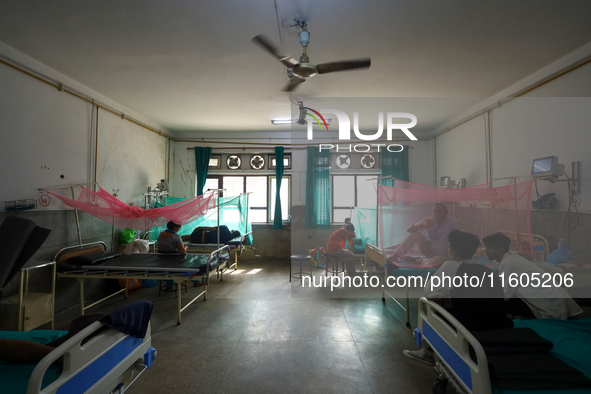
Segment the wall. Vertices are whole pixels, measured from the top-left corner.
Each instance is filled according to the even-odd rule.
[[[517,177],[520,182],[529,180],[533,159],[553,155],[558,157],[560,163],[565,165],[565,172],[571,176],[571,161],[581,161],[582,175],[579,214],[580,225],[571,235],[572,259],[589,261],[591,247],[588,242],[586,229],[591,228],[591,158],[588,153],[591,140],[589,129],[591,122],[591,64],[587,64],[491,111],[491,157],[493,186],[506,185],[510,180],[504,178]],[[437,137],[436,142],[437,177],[448,175],[455,179],[466,178],[469,185],[485,183],[487,179],[484,119],[480,116]],[[546,236],[549,240],[551,248],[555,248],[560,238],[567,239],[567,233],[562,229],[568,203],[567,184],[539,181],[538,187],[540,194],[555,193],[559,203],[558,212],[532,211],[532,232]]]
[[[119,189],[119,197],[124,201],[139,204],[148,185],[155,186],[157,181],[166,177],[168,143],[167,139],[104,110],[98,111],[98,149],[95,150],[97,114],[93,105],[0,63],[0,129],[3,137],[0,146],[1,168],[0,181],[3,186],[0,190],[0,223],[6,216],[15,215],[32,220],[42,227],[53,230],[42,247],[30,261],[51,260],[57,251],[64,247],[79,244],[74,211],[66,207],[55,197],[51,197],[49,207],[15,213],[5,211],[3,201],[40,198],[39,188],[93,182],[95,173],[95,158],[97,163],[96,180],[105,190]],[[64,83],[154,127],[160,127],[148,119],[1,43],[0,53]],[[82,242],[105,241],[110,249],[112,236],[118,237],[119,230],[100,220],[81,212],[79,213]],[[77,280],[60,279],[55,309],[58,313],[77,306],[79,300]],[[113,282],[91,281],[87,283],[86,297],[93,298],[104,293]],[[47,281],[46,273],[33,278],[33,286],[45,286]],[[7,288],[4,296],[9,296],[18,289],[14,280]],[[70,196],[70,189],[60,189],[55,192]]]

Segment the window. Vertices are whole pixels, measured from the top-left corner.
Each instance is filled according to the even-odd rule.
[[[211,153],[210,158],[208,165],[209,169],[221,169],[221,154],[212,154]]]
[[[273,221],[274,215],[276,180],[274,176],[260,175],[262,176],[225,175],[223,176],[211,176],[207,178],[204,190],[217,188],[221,188],[225,189],[222,195],[225,197],[237,196],[243,193],[250,193],[248,198],[250,210],[249,211],[249,220],[254,223],[267,223]],[[282,216],[283,220],[289,220],[290,204],[289,198],[290,194],[290,176],[285,176],[282,180],[281,188]]]
[[[291,154],[289,153],[285,153],[283,159],[284,165],[284,169],[291,169]],[[276,167],[276,157],[274,154],[270,154],[269,157],[269,169],[275,169]]]
[[[248,201],[250,209],[249,214],[253,223],[260,222],[267,222],[268,213],[267,212],[268,203],[267,198],[267,188],[268,180],[266,176],[246,176],[246,192],[251,193],[248,197]]]
[[[219,183],[220,185],[220,179],[216,177],[215,178],[211,177],[212,178],[207,178],[203,189],[204,193],[208,191],[209,190],[213,190],[218,189],[220,188]]]
[[[366,208],[375,208],[377,203],[376,184],[377,175],[332,175],[332,198],[333,212],[332,223],[343,223],[345,218],[349,218],[353,207]],[[370,179],[374,179],[372,182]]]

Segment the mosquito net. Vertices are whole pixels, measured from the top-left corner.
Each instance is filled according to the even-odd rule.
[[[367,243],[376,244],[376,208],[365,208],[353,207],[351,214],[351,222],[355,227],[355,232],[356,236],[355,243],[355,249],[356,253],[363,253]]]
[[[220,211],[219,220],[219,225],[225,225],[231,230],[237,230],[243,235],[252,231],[252,225],[248,218],[248,194],[244,194],[234,197],[219,197],[219,207]],[[189,223],[185,223],[178,232],[179,235],[190,235],[196,227],[218,227],[218,207],[213,207],[202,216]],[[156,201],[155,205],[157,209],[174,205],[185,200],[173,197],[167,197],[160,201]],[[149,237],[150,240],[156,240],[161,231],[165,230],[166,226],[160,226],[151,231]],[[252,244],[253,239],[250,233],[247,243]]]
[[[216,201],[216,193],[206,193],[205,195],[185,200],[169,205],[153,209],[144,209],[126,204],[101,188],[98,192],[93,192],[83,187],[81,193],[77,201],[72,199],[49,192],[70,206],[90,214],[108,223],[121,228],[142,229],[146,230],[152,228],[165,225],[168,221],[172,220],[182,225],[193,222],[204,215],[211,209],[215,207]]]
[[[532,187],[532,181],[491,188],[489,184],[463,188],[448,188],[418,184],[396,180],[394,187],[380,186],[378,200],[378,232],[379,246],[389,254],[393,254],[394,249],[408,236],[407,228],[433,216],[433,208],[436,203],[443,203],[447,208],[447,214],[458,222],[463,231],[474,233],[480,238],[496,232],[504,232],[512,239],[511,250],[531,259],[533,252],[533,240],[530,223],[530,195]],[[481,248],[477,253],[484,254]]]

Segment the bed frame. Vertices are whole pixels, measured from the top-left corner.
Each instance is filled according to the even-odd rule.
[[[84,393],[88,394],[123,393],[152,363],[156,356],[156,351],[151,345],[151,329],[149,324],[145,338],[136,338],[122,333],[114,329],[108,329],[99,333],[94,337],[83,343],[85,339],[103,329],[103,323],[95,322],[65,342],[50,353],[38,363],[29,380],[27,394]],[[43,377],[50,366],[59,358],[63,358],[63,371],[59,378],[41,390]]]
[[[438,381],[434,383],[433,393],[445,393],[446,380],[452,384],[458,393],[466,393],[491,394],[491,386],[486,355],[483,348],[476,338],[459,322],[441,306],[422,297],[419,301],[418,316],[418,327],[415,331],[415,339],[419,346],[424,347],[422,341],[427,342],[434,352],[436,363],[435,368],[439,375]],[[472,360],[469,353],[470,345],[474,350],[476,361]]]
[[[227,261],[220,265],[222,268],[218,271],[216,271],[216,277],[222,281],[223,281],[223,274],[226,273],[229,275],[234,272],[230,269],[234,268],[234,271],[238,269],[238,256],[248,247],[245,243],[247,237],[251,235],[253,231],[251,231],[241,237],[239,245],[230,244],[226,244],[226,246],[229,246],[229,252],[234,254],[234,263],[230,264]],[[188,252],[191,254],[197,254],[210,253],[210,251],[216,249],[220,245],[214,244],[204,244],[188,243]]]
[[[382,289],[382,302],[385,303],[386,299],[386,295],[396,303],[406,314],[406,326],[410,328],[410,318],[409,307],[410,301],[408,295],[408,287],[406,290],[406,296],[404,305],[397,299],[387,291],[384,289],[388,288],[385,285],[388,275],[388,259],[384,251],[376,246],[368,243],[367,242],[365,250],[365,259],[369,258],[384,268],[384,276],[383,280],[384,286]]]
[[[207,293],[210,274],[209,265],[208,263],[206,272],[202,274],[192,274],[190,272],[175,270],[157,272],[153,272],[134,270],[129,271],[125,270],[101,271],[94,272],[89,270],[79,270],[62,272],[58,272],[57,277],[74,278],[78,280],[80,285],[80,310],[82,316],[86,310],[124,291],[126,299],[128,295],[128,279],[135,279],[170,280],[176,284],[177,300],[177,325],[181,324],[181,313],[189,306],[196,301],[199,297],[203,296],[203,301],[207,301]],[[125,279],[125,288],[117,291],[89,305],[85,306],[84,289],[84,281],[87,279]],[[102,251],[106,251],[106,246],[104,242],[100,241],[91,243],[69,247],[59,250],[54,259],[58,264],[74,256]],[[204,289],[184,306],[182,306],[181,294],[183,286],[197,279],[204,281]],[[228,250],[229,246],[224,246],[210,253],[210,261],[216,254],[219,261],[221,253]],[[215,271],[219,277],[224,262],[218,264]]]

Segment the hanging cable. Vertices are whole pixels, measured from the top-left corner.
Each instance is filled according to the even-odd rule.
[[[574,189],[574,186],[571,181],[571,179],[566,173],[564,174],[567,178],[568,190],[568,203],[569,203],[565,218],[563,222],[563,229],[567,234],[567,242],[568,248],[572,250],[570,239],[570,234],[578,227],[579,221],[579,217],[578,206],[580,202],[579,198]],[[571,226],[571,208],[575,208],[574,209],[576,215],[574,225]]]

